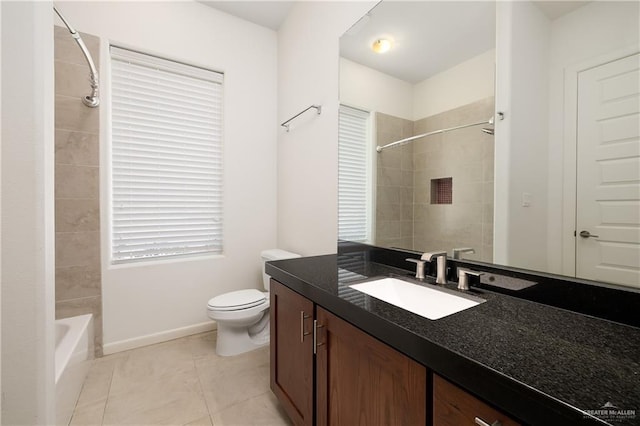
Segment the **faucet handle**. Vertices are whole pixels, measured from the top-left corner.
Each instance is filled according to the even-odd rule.
[[[421,260],[425,260],[431,262],[434,258],[438,257],[443,256],[446,258],[447,254],[446,251],[437,251],[435,252],[427,252],[422,254],[421,259]]]
[[[483,272],[475,271],[463,268],[458,268],[459,281],[457,289],[465,291],[469,290],[469,276],[479,277],[484,274]]]
[[[424,279],[425,277],[424,268],[426,261],[421,259],[406,258],[408,259],[404,259],[409,262],[416,263],[416,273],[415,278],[420,279]]]
[[[452,255],[453,259],[460,259],[460,255],[463,253],[475,254],[475,250],[472,248],[468,247],[465,247],[461,248],[454,248],[452,251]]]

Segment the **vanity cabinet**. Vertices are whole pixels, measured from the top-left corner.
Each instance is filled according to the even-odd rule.
[[[312,333],[314,304],[309,300],[283,285],[271,279],[270,289],[270,387],[295,425],[313,425],[313,337]]]
[[[317,425],[426,425],[427,413],[427,371],[425,367],[320,307],[316,307],[317,324],[316,389]]]
[[[357,424],[378,425],[427,425],[427,371],[425,367],[320,307],[315,307],[311,301],[271,279],[271,387],[295,425],[353,425]],[[316,334],[315,381],[314,376],[314,325]],[[315,422],[313,416],[314,389],[316,411]]]
[[[520,424],[499,411],[479,400],[470,394],[435,374],[433,376],[433,426],[485,425],[500,426],[519,426]]]

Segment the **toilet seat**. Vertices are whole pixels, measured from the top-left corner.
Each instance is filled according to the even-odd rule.
[[[248,309],[263,304],[266,299],[266,294],[255,289],[245,289],[226,293],[215,297],[209,300],[208,305],[208,310],[219,311],[234,311]]]

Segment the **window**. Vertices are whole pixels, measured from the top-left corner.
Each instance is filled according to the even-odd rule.
[[[163,258],[170,256],[210,253],[222,253],[222,176],[223,172],[222,141],[222,74],[112,46],[110,50],[111,55],[112,91],[112,263]]]
[[[372,146],[370,142],[370,114],[365,111],[341,105],[339,112],[339,149],[338,222],[338,239],[360,242],[371,242],[371,154]]]

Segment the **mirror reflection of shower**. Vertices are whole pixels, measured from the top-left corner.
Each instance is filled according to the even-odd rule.
[[[83,97],[82,100],[83,104],[89,107],[94,108],[98,106],[100,102],[98,95],[99,83],[98,73],[91,56],[85,44],[80,35],[67,21],[54,5],[53,9],[69,31],[72,37],[73,37],[80,48],[88,64],[90,71],[89,81],[91,89],[91,94]]]

